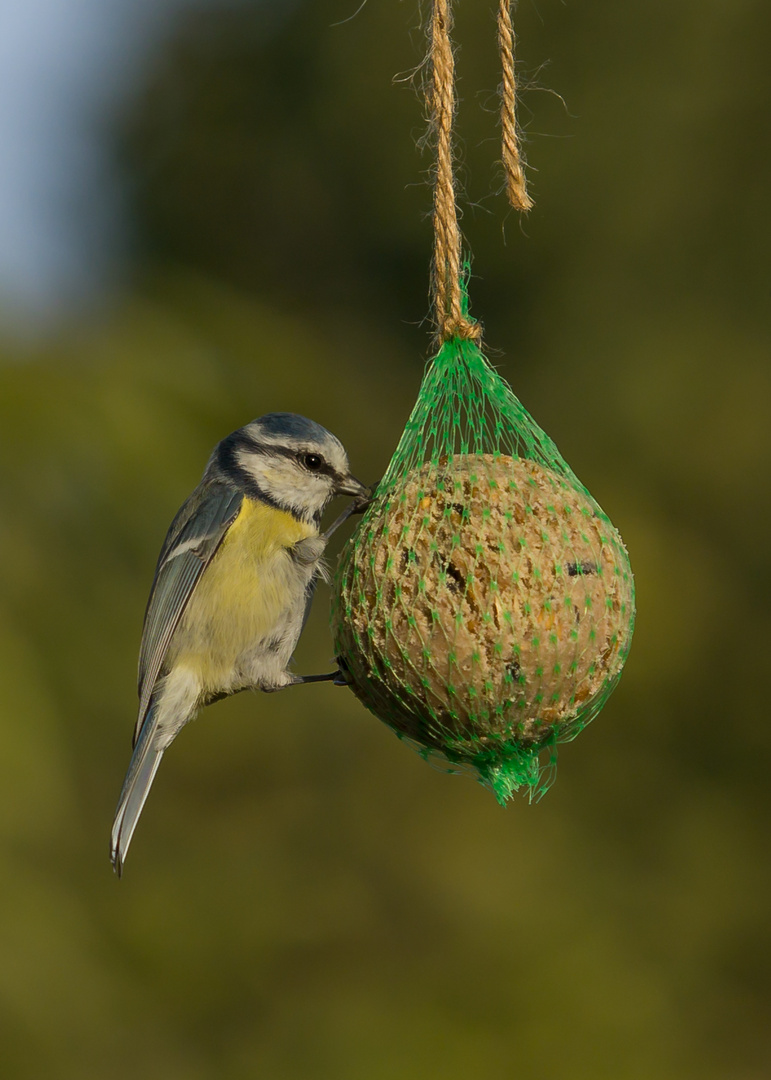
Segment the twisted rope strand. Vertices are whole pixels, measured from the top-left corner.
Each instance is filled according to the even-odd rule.
[[[433,214],[434,242],[432,284],[437,335],[440,344],[452,337],[480,341],[481,325],[467,316],[461,277],[461,236],[458,220],[453,154],[453,125],[456,107],[454,54],[450,34],[452,27],[451,0],[432,0],[429,55],[432,75],[427,100],[431,118],[431,132],[435,141],[436,159]],[[514,56],[514,37],[511,14],[513,0],[499,0],[498,19],[498,37],[503,75],[501,93],[502,157],[506,175],[507,196],[512,207],[527,212],[534,205],[527,193],[523,162],[520,151],[516,115],[516,86]]]
[[[502,76],[501,103],[502,145],[502,157],[506,178],[506,190],[510,206],[527,213],[534,205],[527,192],[523,161],[520,150],[516,114],[516,85],[514,59],[514,37],[511,14],[512,0],[500,0],[498,14],[498,38],[501,56]]]
[[[450,35],[452,20],[450,0],[433,0],[430,42],[432,77],[429,101],[432,128],[436,145],[436,169],[433,219],[435,240],[432,278],[437,332],[440,343],[455,337],[477,340],[481,337],[481,326],[464,315],[462,308],[461,265],[461,237],[458,223],[453,165],[452,129],[455,112],[454,59]]]

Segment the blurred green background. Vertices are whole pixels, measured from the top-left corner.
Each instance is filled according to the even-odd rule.
[[[308,414],[341,436],[362,479],[380,476],[415,397],[429,341],[430,156],[415,149],[425,126],[416,84],[393,77],[417,68],[424,52],[418,0],[371,0],[352,20],[356,0],[268,3],[185,5],[101,130],[125,198],[129,240],[122,275],[100,307],[73,312],[30,342],[4,334],[0,348],[2,737],[0,771],[0,1070],[7,1079],[137,1077],[153,1080],[403,1080],[536,1077],[540,1080],[759,1080],[769,1076],[768,654],[770,561],[767,530],[771,449],[769,138],[771,11],[761,0],[627,0],[622,4],[521,0],[517,21],[533,212],[521,223],[498,192],[494,2],[464,2],[457,13],[463,227],[474,254],[473,305],[495,363],[623,533],[636,571],[639,623],[624,679],[600,718],[561,754],[557,784],[538,806],[515,800],[504,812],[478,784],[427,767],[344,691],[327,685],[232,699],[209,708],[167,754],[119,883],[110,871],[107,841],[134,727],[136,654],[153,567],[165,530],[219,438],[262,412],[284,409]],[[324,589],[298,653],[298,670],[325,670],[330,658]]]

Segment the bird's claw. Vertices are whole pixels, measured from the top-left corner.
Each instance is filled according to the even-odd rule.
[[[350,508],[350,515],[359,514],[366,511],[374,500],[374,494],[378,485],[372,484],[367,495],[357,496],[353,501]]]
[[[338,666],[338,670],[333,681],[333,685],[338,686],[350,686],[353,680],[352,679],[347,665],[345,661],[342,657],[335,657]]]
[[[371,487],[367,494],[356,496],[345,508],[339,515],[332,524],[322,535],[324,541],[327,542],[338,528],[353,515],[363,513],[373,501],[373,490]]]

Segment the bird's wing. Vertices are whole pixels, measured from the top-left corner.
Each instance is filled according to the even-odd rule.
[[[300,636],[304,630],[308,620],[312,604],[319,575],[316,572],[310,580],[305,591],[305,604],[300,633]]]
[[[170,641],[197,583],[239,512],[244,495],[230,484],[208,481],[197,488],[179,511],[170,528],[161,551],[146,611],[139,661],[139,713],[134,735],[134,745],[139,737]]]

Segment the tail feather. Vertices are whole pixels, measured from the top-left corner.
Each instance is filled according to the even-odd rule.
[[[157,703],[151,706],[138,741],[134,750],[118,803],[111,839],[111,860],[118,877],[122,875],[123,864],[138,821],[162,758],[165,748],[158,749],[156,735],[157,719],[153,714],[157,709]]]
[[[183,726],[195,715],[202,697],[201,682],[190,669],[179,666],[157,683],[142,724],[119,800],[112,832],[111,855],[113,866],[117,874],[121,875],[124,861],[139,818],[164,753]]]

